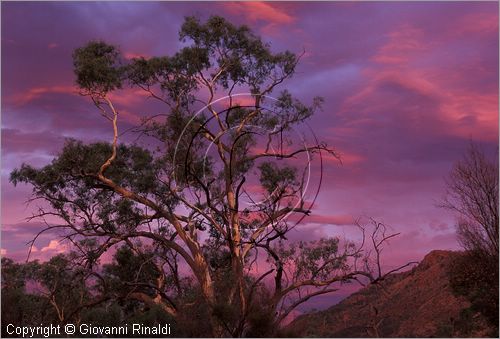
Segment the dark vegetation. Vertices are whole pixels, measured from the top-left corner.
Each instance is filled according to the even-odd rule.
[[[498,337],[499,316],[498,303],[498,277],[499,273],[498,266],[498,261],[493,258],[486,258],[479,256],[475,252],[469,253],[466,252],[455,260],[449,270],[449,276],[452,289],[455,295],[464,297],[470,302],[470,306],[464,309],[461,313],[458,321],[464,333],[470,333],[478,328],[474,328],[474,317],[479,313],[485,317],[491,329],[487,336],[494,337]]]
[[[6,324],[13,324],[27,326],[35,326],[51,324],[62,324],[70,322],[77,324],[84,323],[96,326],[115,326],[128,323],[141,323],[152,326],[156,324],[172,323],[172,335],[185,336],[190,332],[181,332],[170,316],[154,305],[148,306],[136,301],[123,298],[130,290],[125,289],[119,277],[124,274],[137,274],[138,266],[138,258],[128,253],[126,249],[121,249],[115,254],[115,263],[105,266],[102,276],[116,294],[116,298],[112,303],[110,296],[101,301],[93,298],[100,286],[94,282],[94,287],[89,286],[87,273],[82,268],[73,266],[69,256],[58,255],[43,263],[35,261],[24,264],[16,263],[6,258],[2,258],[2,337],[9,337],[6,331]],[[94,337],[93,334],[86,337]]]

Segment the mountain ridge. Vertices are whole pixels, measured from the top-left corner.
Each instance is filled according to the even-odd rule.
[[[411,270],[390,275],[382,282],[370,285],[354,293],[339,303],[326,310],[302,315],[296,318],[288,327],[300,336],[319,337],[462,337],[466,336],[485,337],[492,331],[480,313],[470,311],[470,303],[466,298],[455,296],[450,285],[448,271],[454,260],[461,256],[462,252],[435,250],[427,254],[421,262]]]

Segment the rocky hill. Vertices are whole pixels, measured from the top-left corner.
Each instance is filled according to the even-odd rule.
[[[324,311],[303,315],[297,318],[289,325],[289,329],[299,336],[314,337],[480,337],[488,336],[491,331],[481,314],[469,311],[470,303],[465,299],[454,295],[450,287],[447,270],[454,259],[461,254],[457,252],[435,250],[429,253],[419,265],[409,271],[391,275],[380,284],[368,286],[348,297],[338,304]]]

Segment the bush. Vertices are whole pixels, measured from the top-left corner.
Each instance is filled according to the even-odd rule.
[[[499,274],[498,259],[490,256],[484,256],[474,252],[469,251],[458,257],[452,262],[449,273],[451,287],[455,295],[467,297],[471,304],[469,311],[474,313],[479,312],[483,315],[491,326],[498,332],[499,302],[499,289],[498,278]],[[462,318],[467,314],[462,314]],[[469,316],[464,318],[470,318],[470,313]]]

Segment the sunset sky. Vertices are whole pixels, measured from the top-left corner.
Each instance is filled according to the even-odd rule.
[[[28,253],[26,244],[41,227],[40,223],[24,221],[35,207],[24,205],[32,189],[23,185],[14,188],[8,181],[10,172],[24,162],[38,166],[46,164],[57,154],[67,137],[90,141],[111,139],[111,132],[87,98],[79,96],[74,81],[71,55],[74,49],[93,39],[101,39],[120,47],[125,57],[171,55],[181,47],[177,34],[185,16],[196,15],[204,19],[213,14],[222,15],[234,23],[248,25],[277,51],[288,49],[298,53],[305,52],[296,74],[284,87],[306,102],[316,95],[325,97],[324,109],[312,118],[311,125],[319,138],[334,146],[343,156],[343,166],[331,160],[326,162],[324,183],[312,216],[289,239],[314,239],[329,235],[348,235],[354,232],[353,218],[373,217],[391,226],[394,231],[402,233],[386,250],[387,265],[395,265],[410,260],[421,260],[431,249],[457,249],[453,214],[436,206],[444,194],[444,178],[466,149],[470,140],[477,142],[497,161],[498,133],[498,2],[389,2],[381,3],[331,2],[299,3],[295,2],[243,3],[120,3],[60,2],[44,3],[2,2],[2,107],[2,169],[1,186],[2,254],[23,261]],[[153,107],[140,94],[129,91],[115,99],[123,113],[120,128],[124,129],[139,121],[139,117]],[[45,234],[37,243],[33,258],[47,258],[66,249],[54,234]]]

